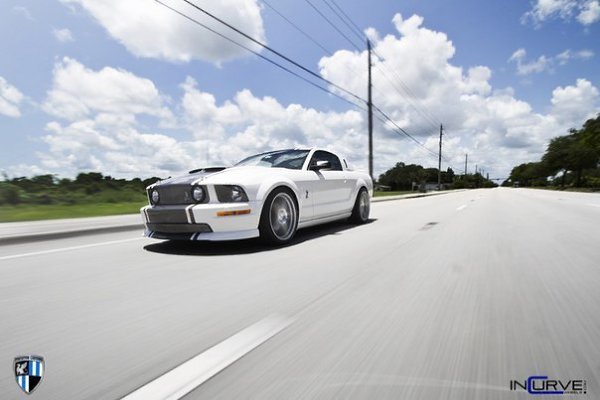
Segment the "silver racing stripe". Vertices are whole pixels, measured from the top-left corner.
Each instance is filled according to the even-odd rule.
[[[185,210],[186,212],[187,222],[190,224],[194,223],[194,220],[191,208],[195,205],[194,204],[190,204],[192,205],[187,206]]]

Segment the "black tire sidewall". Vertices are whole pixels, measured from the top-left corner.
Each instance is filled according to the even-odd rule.
[[[297,230],[299,218],[299,212],[296,197],[291,189],[283,187],[278,187],[271,191],[263,205],[259,222],[259,231],[261,240],[269,244],[277,244],[279,245],[289,243],[294,237]],[[291,236],[287,240],[282,240],[277,237],[272,230],[270,222],[270,210],[275,197],[283,191],[291,197],[295,213],[294,230]]]
[[[353,222],[357,224],[363,224],[367,222],[369,218],[369,216],[365,219],[362,218],[360,211],[360,197],[362,196],[363,192],[368,192],[363,186],[359,191],[356,198],[355,202],[350,219]],[[369,205],[369,214],[370,212],[370,203]]]

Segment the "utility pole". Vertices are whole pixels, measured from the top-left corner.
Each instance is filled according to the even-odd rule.
[[[442,149],[442,145],[443,127],[441,123],[440,126],[440,130],[439,145],[438,164],[438,191],[441,190],[441,165]]]
[[[373,173],[373,115],[372,92],[372,77],[371,46],[371,42],[367,38],[368,58],[368,104],[367,102],[368,110],[368,117],[369,151],[369,173],[372,180],[374,180]]]
[[[464,174],[466,178],[467,172],[468,158],[468,154],[465,154],[465,165]]]

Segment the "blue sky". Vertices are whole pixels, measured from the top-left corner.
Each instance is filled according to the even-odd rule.
[[[282,146],[319,145],[343,152],[358,168],[366,168],[366,120],[364,112],[316,89],[240,49],[229,47],[219,38],[150,0],[121,1],[64,0],[60,1],[4,1],[0,15],[0,133],[2,137],[0,169],[12,177],[46,172],[70,177],[81,171],[96,170],[119,176],[169,175],[206,164],[231,163],[251,153]],[[536,160],[543,152],[547,141],[599,112],[600,63],[599,58],[600,6],[596,0],[546,0],[530,2],[430,1],[335,1],[373,41],[377,52],[386,58],[375,62],[375,102],[399,125],[435,152],[437,147],[434,123],[445,123],[447,136],[445,166],[461,170],[464,154],[494,175],[504,177],[516,163]],[[222,2],[199,1],[195,2],[345,88],[365,97],[366,52],[356,50],[304,1],[268,1],[272,5],[334,54],[330,57],[259,0],[230,0]],[[399,161],[435,166],[437,159],[376,121],[375,169],[379,174]],[[325,0],[310,0],[352,39],[357,39],[328,8]],[[209,21],[179,0],[168,0],[171,5],[203,21]],[[225,34],[236,37],[220,25],[212,25]],[[381,74],[394,77],[396,88]]]

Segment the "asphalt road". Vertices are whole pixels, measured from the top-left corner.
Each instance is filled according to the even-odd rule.
[[[356,227],[341,222],[301,231],[292,245],[274,250],[254,242],[176,244],[141,238],[138,231],[0,246],[0,399],[24,399],[11,370],[14,356],[38,353],[46,358],[45,377],[31,399],[113,399],[123,397],[216,345],[217,352],[235,334],[244,335],[257,323],[279,321],[279,328],[188,394],[185,399],[296,398],[425,399],[529,399],[531,394],[509,390],[509,382],[540,374],[559,380],[586,379],[587,394],[564,397],[600,399],[600,195],[499,188],[372,204],[372,222]]]

